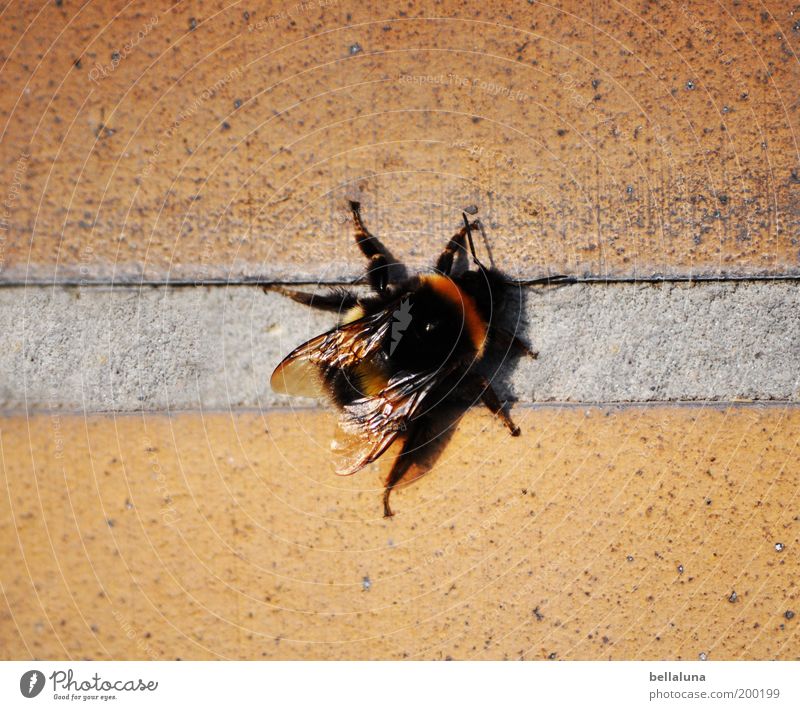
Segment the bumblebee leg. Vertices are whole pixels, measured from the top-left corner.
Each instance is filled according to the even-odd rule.
[[[389,502],[390,495],[396,484],[400,481],[407,471],[411,463],[410,457],[407,454],[405,443],[403,449],[394,461],[386,480],[383,498],[384,513],[384,517],[392,517],[394,514],[391,509]]]
[[[494,330],[494,336],[497,344],[501,347],[508,349],[514,348],[534,359],[538,358],[538,352],[533,350],[525,343],[514,334],[502,328],[498,328]]]
[[[371,287],[378,293],[385,291],[388,285],[389,267],[389,262],[385,251],[380,243],[366,228],[361,217],[359,202],[350,200],[350,205],[354,222],[356,243],[370,262],[368,277]]]
[[[528,281],[524,281],[524,285],[528,286],[549,285],[562,285],[575,284],[577,281],[574,276],[564,275],[552,275],[554,276],[543,277]]]
[[[509,430],[512,436],[520,436],[520,429],[513,421],[488,380],[483,375],[477,375],[478,383],[482,390],[481,395],[481,400],[486,407],[502,420],[504,424]]]
[[[451,271],[455,254],[460,250],[464,249],[464,242],[467,230],[466,227],[462,227],[449,241],[436,263],[436,270],[444,275],[449,275]]]
[[[439,257],[436,264],[436,270],[444,275],[449,275],[451,271],[454,259],[457,252],[465,249],[465,240],[468,230],[466,224],[450,239],[445,249]],[[479,220],[474,220],[469,228],[477,228],[479,225]]]
[[[265,293],[272,291],[280,294],[304,305],[317,309],[337,312],[342,313],[357,305],[357,297],[353,294],[344,290],[336,291],[326,294],[314,294],[286,289],[281,286],[275,285],[266,285],[261,287]]]
[[[406,437],[401,450],[393,462],[392,467],[386,479],[383,498],[384,512],[384,517],[391,517],[394,515],[389,504],[389,499],[392,491],[397,484],[403,477],[413,462],[413,453],[416,449],[416,434],[418,429],[414,428]]]

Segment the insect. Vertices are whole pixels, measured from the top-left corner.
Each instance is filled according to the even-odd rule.
[[[464,224],[449,240],[432,273],[417,275],[391,284],[389,254],[363,224],[359,202],[350,201],[356,242],[369,263],[368,280],[372,294],[363,298],[346,289],[320,295],[290,290],[277,286],[264,286],[310,307],[339,313],[340,324],[294,349],[278,366],[271,376],[271,387],[278,393],[300,396],[325,397],[340,411],[340,434],[331,446],[339,458],[337,474],[350,475],[378,459],[398,438],[403,442],[386,478],[383,498],[384,516],[391,517],[390,494],[414,461],[414,454],[424,446],[428,427],[441,405],[454,393],[467,394],[482,401],[502,421],[513,437],[520,433],[480,366],[490,353],[516,349],[534,358],[538,355],[498,323],[507,299],[508,280],[497,268],[484,266],[476,254],[471,232],[483,229],[478,219],[471,222],[464,212]],[[468,252],[474,267],[453,275],[455,257]],[[536,284],[564,282],[567,277],[555,276],[530,282]]]

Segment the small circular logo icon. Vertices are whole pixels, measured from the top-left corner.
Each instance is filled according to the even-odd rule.
[[[31,698],[35,697],[43,690],[45,683],[45,678],[44,674],[36,670],[31,670],[26,672],[21,676],[20,683],[20,690],[23,696],[27,698]]]

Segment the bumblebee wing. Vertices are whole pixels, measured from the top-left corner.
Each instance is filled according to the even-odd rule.
[[[410,421],[419,410],[426,397],[446,373],[439,370],[434,372],[420,373],[400,373],[389,381],[388,385],[375,396],[360,398],[344,406],[340,424],[341,434],[331,445],[338,460],[336,470],[338,475],[351,475],[380,457],[396,439],[408,430]]]
[[[319,397],[331,395],[324,386],[323,372],[355,366],[378,352],[392,320],[392,310],[388,309],[339,326],[310,340],[293,350],[277,367],[271,376],[270,385],[276,393],[298,396]]]

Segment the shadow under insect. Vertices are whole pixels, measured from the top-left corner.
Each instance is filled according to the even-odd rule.
[[[367,277],[372,293],[364,297],[344,288],[325,294],[313,294],[266,286],[306,305],[340,314],[340,324],[296,348],[278,365],[271,378],[272,389],[280,393],[303,396],[324,396],[339,409],[341,435],[332,445],[339,475],[351,475],[379,458],[396,440],[402,443],[386,478],[383,500],[385,517],[393,515],[389,502],[392,490],[402,479],[413,480],[432,467],[447,443],[455,425],[466,409],[479,400],[501,420],[513,437],[521,434],[491,383],[498,366],[514,355],[537,356],[507,326],[507,308],[521,308],[519,283],[515,286],[494,265],[487,267],[477,258],[472,235],[476,229],[485,237],[481,223],[463,214],[464,225],[451,237],[436,262],[433,273],[407,277],[363,223],[359,202],[350,202],[356,242],[369,263]],[[563,283],[567,277],[553,276],[534,282],[541,285]]]

